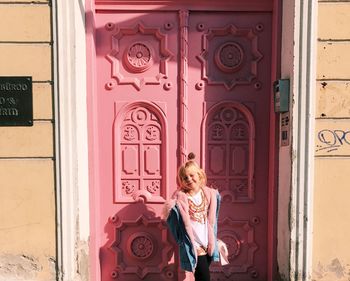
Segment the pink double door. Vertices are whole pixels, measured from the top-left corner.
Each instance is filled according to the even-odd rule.
[[[222,267],[215,263],[211,267],[213,281],[234,280],[255,280],[266,281],[270,265],[268,253],[274,246],[269,241],[271,219],[268,215],[270,186],[268,182],[269,172],[270,109],[271,97],[271,14],[262,12],[221,12],[164,8],[149,10],[118,10],[118,5],[95,10],[93,43],[95,50],[92,66],[93,80],[89,87],[93,87],[89,100],[91,179],[91,246],[92,280],[152,281],[189,280],[179,267],[177,248],[161,216],[163,204],[177,188],[177,168],[185,159],[188,152],[195,152],[197,160],[206,171],[209,185],[219,190],[222,200],[218,229],[218,236],[228,244],[230,265]]]

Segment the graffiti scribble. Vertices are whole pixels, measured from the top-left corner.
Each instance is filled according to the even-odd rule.
[[[318,140],[323,144],[317,148],[315,152],[319,151],[326,150],[326,152],[329,152],[337,150],[341,147],[345,145],[350,145],[350,131],[325,129],[318,132]]]

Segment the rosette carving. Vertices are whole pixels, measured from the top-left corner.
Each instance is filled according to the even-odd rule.
[[[145,259],[149,258],[152,254],[154,250],[154,244],[151,237],[146,233],[137,233],[139,234],[131,235],[129,243],[129,247],[133,256],[140,259]]]
[[[144,72],[152,66],[153,62],[151,47],[146,45],[145,43],[134,43],[126,50],[125,55],[125,60],[127,68],[133,72],[135,72],[139,73]]]
[[[244,55],[243,49],[237,43],[233,42],[229,42],[222,45],[218,48],[216,52],[215,61],[217,65],[222,71],[227,72],[234,72],[236,71],[242,66]]]

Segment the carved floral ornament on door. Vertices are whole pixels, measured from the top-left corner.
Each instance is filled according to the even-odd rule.
[[[108,31],[116,31],[112,36],[112,51],[106,56],[112,65],[112,78],[116,79],[120,85],[132,84],[139,92],[143,86],[149,84],[160,84],[162,79],[166,79],[168,75],[167,70],[167,63],[174,56],[167,47],[166,35],[161,32],[159,28],[147,28],[141,23],[137,24],[134,28],[116,28],[113,23],[107,23],[105,27]],[[148,40],[141,42],[128,42],[128,37],[136,35],[136,34],[145,35]],[[114,86],[114,81],[105,83],[108,90],[112,90]],[[164,86],[165,90],[171,86],[166,82]],[[125,44],[126,46],[124,50],[120,46]],[[155,57],[155,53],[159,53],[159,57]],[[152,36],[152,40],[150,39],[150,35]],[[141,73],[143,75],[137,75]]]
[[[105,29],[112,33],[111,38],[111,51],[106,55],[106,59],[112,64],[112,71],[111,76],[113,80],[106,82],[105,86],[107,90],[111,90],[115,87],[115,79],[119,85],[133,85],[139,92],[146,84],[159,85],[164,80],[163,88],[168,91],[173,86],[171,82],[166,82],[168,75],[168,69],[167,64],[175,56],[167,47],[167,35],[159,28],[147,27],[141,22],[130,28],[117,27],[114,23],[109,22],[105,25]],[[196,56],[201,64],[202,81],[196,83],[196,90],[203,90],[205,80],[210,85],[222,85],[228,90],[232,90],[237,84],[249,84],[255,81],[254,88],[258,90],[261,88],[261,83],[257,79],[257,63],[261,60],[263,56],[258,49],[258,38],[257,33],[264,31],[264,24],[258,24],[253,28],[238,28],[232,24],[220,28],[210,29],[206,29],[203,23],[197,24],[197,31],[202,32],[202,52]],[[164,24],[164,31],[171,31],[174,27],[173,23],[169,22]],[[145,40],[133,41],[129,38],[136,35],[144,36]],[[219,41],[219,47],[212,48],[211,45],[216,45]],[[208,69],[210,64],[212,69]],[[210,63],[212,60],[214,64]]]
[[[136,201],[143,202],[164,202],[166,197],[166,165],[161,163],[165,155],[166,139],[167,128],[165,118],[160,109],[155,107],[152,103],[142,102],[138,102],[124,107],[116,117],[114,129],[115,141],[115,148],[114,153],[116,162],[114,175],[115,181],[115,202],[132,202]],[[140,155],[142,155],[142,160],[138,160]],[[121,188],[117,188],[120,182]]]
[[[109,247],[115,254],[119,262],[117,268],[111,272],[111,276],[114,280],[118,278],[120,272],[125,273],[134,273],[143,280],[147,274],[157,273],[160,274],[164,274],[166,279],[175,277],[174,270],[167,262],[167,256],[173,251],[173,247],[169,241],[169,239],[163,239],[164,244],[160,248],[155,238],[160,232],[163,237],[167,237],[167,228],[164,221],[157,219],[148,219],[146,216],[142,215],[135,221],[126,221],[117,216],[113,216],[111,220],[115,227],[115,241],[113,241]],[[147,262],[147,267],[143,266],[146,260]],[[143,231],[146,226],[147,232]]]

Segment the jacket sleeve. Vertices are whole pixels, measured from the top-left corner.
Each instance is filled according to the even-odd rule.
[[[190,239],[188,235],[185,230],[184,222],[183,221],[179,210],[176,204],[170,211],[167,219],[167,223],[171,233],[179,247],[180,263],[182,269],[186,271],[194,272],[195,268],[196,260],[197,258],[195,253]]]
[[[171,209],[166,222],[167,222],[169,228],[171,233],[175,240],[177,244],[180,244],[182,240],[182,234],[180,230],[180,223],[181,217],[178,211],[176,206],[175,206]]]
[[[219,192],[217,192],[216,200],[217,200],[216,216],[215,224],[214,227],[214,231],[216,237],[217,235],[217,231],[218,225],[217,227],[218,222],[220,207],[221,200],[221,196]]]

